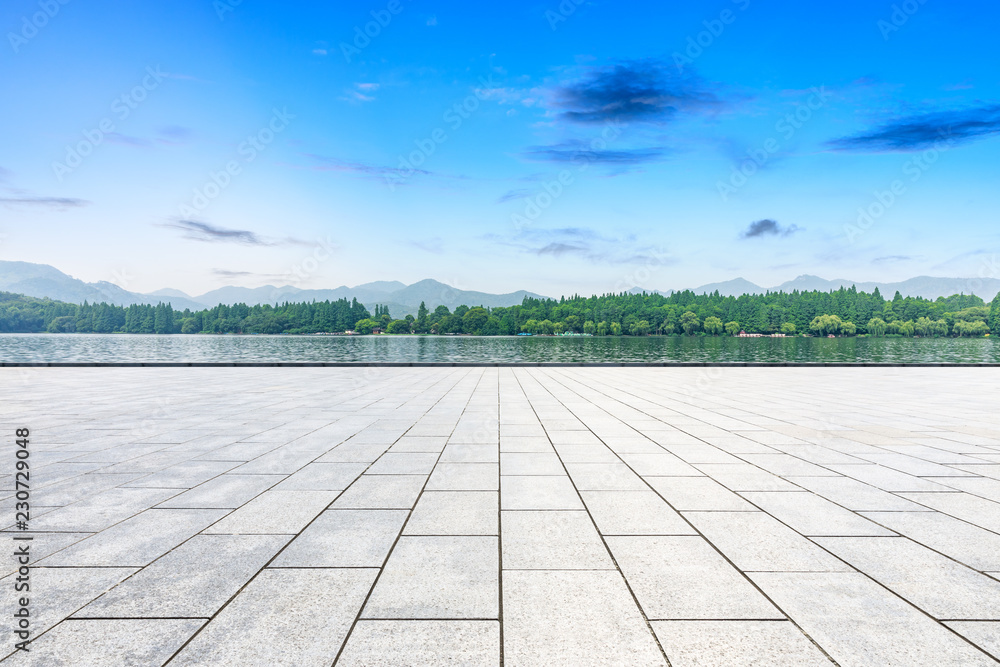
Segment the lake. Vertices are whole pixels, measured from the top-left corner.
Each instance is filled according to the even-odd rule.
[[[1,334],[0,339],[0,362],[352,362],[474,362],[489,363],[530,362],[769,362],[954,363],[1000,363],[1000,337],[959,339],[883,338],[832,338],[624,337],[496,337],[410,336],[162,335],[52,334]]]

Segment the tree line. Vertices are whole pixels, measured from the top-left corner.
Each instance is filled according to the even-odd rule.
[[[182,333],[293,334],[354,332],[358,333],[512,335],[526,333],[541,335],[575,334],[608,335],[736,335],[740,332],[766,334],[909,336],[977,336],[1000,333],[1000,294],[988,305],[976,295],[954,295],[933,300],[917,297],[883,298],[877,289],[869,295],[852,287],[828,292],[770,292],[762,295],[722,296],[718,292],[698,295],[688,290],[667,296],[656,293],[621,293],[587,297],[575,296],[558,299],[525,298],[520,305],[494,308],[459,306],[453,311],[442,305],[431,311],[422,302],[416,316],[394,319],[385,305],[374,305],[374,314],[355,300],[269,305],[222,305],[200,311],[174,310],[169,304],[120,306],[103,303],[79,305],[0,293],[0,332]]]

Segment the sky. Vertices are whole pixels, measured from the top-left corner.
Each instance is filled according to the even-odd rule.
[[[87,282],[106,280],[140,293],[169,287],[197,295],[224,285],[324,287],[433,278],[457,288],[500,293],[523,289],[552,296],[644,289],[678,289],[741,277],[767,287],[804,274],[861,281],[895,281],[917,276],[1000,277],[1000,138],[1000,49],[995,34],[1000,8],[995,2],[847,0],[833,4],[736,0],[691,3],[590,0],[484,3],[395,0],[278,3],[261,0],[175,0],[167,4],[68,0],[7,0],[0,9],[0,259],[46,263]]]

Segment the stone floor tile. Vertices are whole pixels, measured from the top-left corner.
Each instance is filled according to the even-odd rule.
[[[501,513],[501,536],[503,564],[504,569],[614,569],[614,565],[586,511],[506,511]]]
[[[351,485],[366,469],[366,464],[360,463],[310,463],[284,479],[277,488],[284,490],[333,491],[341,491]]]
[[[326,511],[295,537],[273,562],[270,567],[317,567],[324,568],[367,567],[381,568],[407,517],[406,510],[334,510]]]
[[[244,588],[169,664],[178,666],[259,667],[281,666],[296,667],[327,667],[333,663],[377,574],[375,569],[280,569],[264,571]]]
[[[732,566],[728,563],[701,537],[637,537],[613,536],[606,539],[613,555],[649,620],[715,620],[738,619],[752,620],[781,619],[786,618]]]
[[[499,466],[495,463],[446,463],[442,462],[436,466],[427,483],[427,491],[497,491],[499,486]]]
[[[297,534],[337,498],[337,491],[310,491],[284,490],[280,485],[263,493],[233,512],[204,531],[209,534]]]
[[[201,535],[193,538],[162,557],[75,614],[75,618],[116,618],[209,617],[256,574],[289,540],[289,536],[257,535]]]
[[[563,465],[554,451],[536,453],[518,452],[502,453],[500,457],[500,475],[539,475],[558,476],[566,474]]]
[[[820,646],[842,666],[863,665],[904,665],[972,667],[995,665],[995,661],[862,574],[848,573],[751,573],[751,578]]]
[[[792,530],[764,512],[685,512],[684,516],[724,555],[743,571],[850,571],[849,567],[805,537]]]
[[[566,468],[575,486],[580,490],[609,491],[638,491],[647,490],[648,486],[627,465],[620,463],[567,463]]]
[[[829,536],[889,536],[895,534],[855,513],[854,513],[811,493],[804,492],[743,492],[742,496],[763,510],[802,534],[810,536],[824,535]]]
[[[438,621],[434,620],[396,621],[361,620],[357,623],[337,663],[337,667],[409,667],[413,665],[450,664],[474,667],[492,667],[500,665],[500,624],[496,621]]]
[[[871,520],[979,571],[1000,571],[1000,535],[938,512],[866,512],[861,513]]]
[[[647,489],[642,491],[581,491],[581,495],[601,534],[606,535],[690,535],[695,533],[688,523],[661,498],[655,493]]]
[[[665,659],[619,573],[614,571],[504,571],[503,576],[504,638],[504,664],[513,667],[546,665],[572,667],[616,665],[666,666]]]
[[[501,480],[501,510],[553,510],[582,509],[583,505],[568,476],[503,476]]]
[[[143,567],[209,526],[224,516],[228,510],[216,509],[153,509],[145,511],[76,543],[40,562],[43,567],[106,567],[110,566],[129,567]]]
[[[651,624],[669,660],[672,667],[730,667],[830,667],[834,664],[801,631],[788,621],[653,621]]]
[[[362,618],[375,619],[497,619],[499,612],[499,550],[497,537],[448,536],[438,537],[402,536],[394,548],[362,613]]]
[[[855,568],[871,577],[937,619],[951,619],[1000,620],[1000,583],[906,538],[816,538],[817,542]]]
[[[282,475],[258,475],[224,474],[169,499],[157,506],[163,508],[237,508],[284,479]]]
[[[106,667],[111,664],[124,665],[162,665],[205,623],[203,619],[72,619],[64,621],[31,644],[30,652],[19,652],[5,661],[4,665],[25,666],[33,665],[48,667]]]
[[[728,489],[709,477],[647,477],[646,481],[669,503],[678,511],[756,511],[757,509],[736,493]]]
[[[499,526],[498,492],[490,491],[425,491],[421,496],[408,521],[403,532],[407,535],[499,535]]]
[[[334,502],[333,509],[411,509],[416,501],[427,479],[425,475],[402,475],[398,476],[378,475],[362,475]]]

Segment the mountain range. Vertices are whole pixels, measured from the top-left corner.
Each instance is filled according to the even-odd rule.
[[[356,298],[370,310],[377,304],[388,307],[391,316],[398,317],[416,313],[421,301],[431,310],[442,304],[452,309],[460,305],[497,307],[521,304],[525,297],[545,298],[522,289],[505,295],[458,289],[435,280],[427,279],[409,285],[396,281],[378,281],[352,287],[343,286],[333,289],[302,289],[292,286],[266,286],[255,288],[226,286],[195,297],[175,289],[163,289],[148,293],[130,292],[111,282],[88,283],[70,276],[49,265],[0,260],[0,290],[40,298],[46,298],[73,303],[104,302],[120,305],[170,303],[173,308],[197,310],[222,304],[244,303],[248,305],[319,301]]]
[[[498,307],[520,304],[525,297],[545,298],[537,294],[521,290],[505,294],[496,294],[458,289],[435,280],[427,279],[408,285],[398,281],[378,281],[351,287],[343,286],[332,289],[302,289],[292,286],[266,286],[255,288],[227,286],[194,297],[176,289],[163,289],[148,293],[131,292],[113,283],[104,281],[88,283],[70,276],[49,265],[0,260],[0,290],[73,303],[102,301],[119,305],[169,303],[176,309],[198,310],[222,304],[273,304],[287,301],[302,302],[356,298],[371,311],[376,304],[387,306],[393,318],[415,313],[422,301],[431,311],[440,304],[452,309],[459,305]],[[691,290],[698,294],[718,292],[725,296],[782,291],[830,291],[854,285],[860,291],[871,292],[877,287],[885,298],[891,298],[897,290],[904,296],[918,296],[930,299],[961,293],[973,293],[990,302],[1000,291],[1000,279],[990,278],[976,279],[921,276],[900,282],[860,282],[843,279],[827,280],[813,275],[802,275],[777,286],[765,288],[742,278],[703,285]],[[668,295],[674,290],[655,292]],[[631,292],[642,292],[638,287]]]
[[[957,294],[974,294],[989,302],[1000,292],[1000,279],[992,278],[955,278],[920,276],[899,282],[862,282],[843,279],[828,280],[812,275],[801,275],[796,278],[773,287],[765,288],[741,278],[723,282],[707,284],[693,289],[696,294],[714,293],[717,289],[722,296],[739,296],[743,294],[762,294],[766,292],[818,291],[825,292],[855,286],[858,291],[872,293],[877,287],[884,298],[891,299],[898,290],[902,296],[922,297],[929,299]]]

